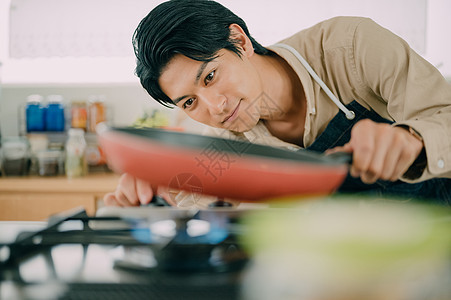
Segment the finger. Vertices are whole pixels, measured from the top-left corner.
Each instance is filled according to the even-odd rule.
[[[329,149],[325,151],[325,154],[328,155],[339,152],[351,153],[352,152],[352,148],[350,144],[348,143],[342,146],[339,146]]]
[[[128,174],[124,174],[119,178],[119,183],[116,190],[116,197],[122,204],[126,205],[128,201],[128,206],[132,205],[135,206],[139,204],[139,201],[136,189],[136,178]]]
[[[373,155],[375,148],[375,138],[374,140],[375,132],[375,123],[367,120],[364,120],[357,123],[354,127],[351,133],[351,137],[350,144],[353,150],[353,162],[350,171],[351,176],[358,177],[367,172],[371,163]]]
[[[120,206],[116,199],[115,194],[113,193],[108,193],[104,196],[103,200],[105,205],[108,206]]]
[[[157,194],[162,197],[172,206],[177,206],[177,202],[176,202],[174,197],[172,196],[171,195],[168,187],[160,186],[158,186],[157,190]]]
[[[136,179],[136,192],[139,202],[141,205],[145,205],[149,203],[152,199],[153,195],[153,191],[151,185],[146,181],[140,179]]]
[[[129,198],[125,195],[124,194],[122,190],[118,189],[117,189],[114,194],[116,201],[119,207],[120,206],[133,206],[133,205],[129,200]]]
[[[381,176],[380,176],[382,180],[396,181],[399,177],[398,175],[400,171],[399,166],[400,168],[400,158],[402,155],[402,149],[398,147],[392,147],[385,160],[383,169],[382,170]]]
[[[397,153],[393,153],[390,148],[393,146],[393,141],[395,138],[393,130],[391,126],[384,124],[378,124],[374,131],[373,139],[375,140],[375,145],[374,149],[368,169],[361,173],[361,178],[363,182],[370,184],[375,182],[376,180],[381,179],[387,157],[394,154],[397,158],[398,154]]]
[[[396,133],[393,138],[391,147],[385,158],[384,167],[381,175],[381,179],[385,180],[396,181],[400,177],[402,170],[407,169],[406,163],[405,152],[408,145],[404,136],[400,135],[400,133],[397,128],[392,128],[393,132]]]

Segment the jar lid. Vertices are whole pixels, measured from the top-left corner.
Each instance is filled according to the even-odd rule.
[[[86,107],[86,101],[82,100],[72,100],[71,103],[72,106],[75,107]]]
[[[88,98],[88,103],[100,103],[104,102],[105,96],[103,95],[90,95]]]
[[[27,157],[28,153],[29,145],[28,139],[24,137],[4,137],[6,138],[2,138],[2,153],[4,158],[11,159],[19,159]]]
[[[47,100],[49,104],[54,104],[58,103],[58,104],[62,102],[63,100],[63,96],[61,95],[49,95],[48,97],[47,95]]]
[[[71,136],[84,136],[84,130],[80,128],[70,128],[68,131],[68,135]]]
[[[62,155],[62,151],[54,150],[46,150],[42,151],[39,151],[36,155],[38,159],[60,159]]]
[[[34,104],[38,104],[42,102],[43,98],[41,95],[36,94],[32,94],[27,97],[27,103]]]

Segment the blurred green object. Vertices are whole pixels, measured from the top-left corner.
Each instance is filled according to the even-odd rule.
[[[257,212],[244,219],[247,230],[243,238],[243,243],[254,258],[253,262],[245,278],[245,299],[348,299],[382,299],[386,300],[429,299],[451,299],[451,208],[408,203],[404,204],[396,201],[360,201],[350,200],[343,196],[343,199],[326,199],[309,202],[304,200],[300,203],[292,202],[285,207],[274,208]]]
[[[145,111],[142,116],[135,121],[132,125],[132,127],[139,128],[158,128],[165,127],[169,126],[170,120],[169,121],[169,116],[165,113],[157,109],[154,109],[149,111]]]

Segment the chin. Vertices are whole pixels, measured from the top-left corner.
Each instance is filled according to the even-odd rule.
[[[258,119],[241,119],[241,118],[236,120],[228,126],[224,126],[223,128],[237,133],[241,133],[246,132],[251,130],[257,125],[258,121]]]

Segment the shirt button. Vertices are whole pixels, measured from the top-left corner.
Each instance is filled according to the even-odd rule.
[[[445,163],[443,159],[439,159],[437,162],[437,164],[438,168],[443,169],[445,167]]]
[[[314,106],[311,110],[311,114],[314,115],[316,115],[316,109]]]

